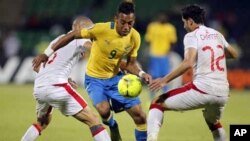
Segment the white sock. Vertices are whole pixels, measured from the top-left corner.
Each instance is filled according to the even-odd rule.
[[[156,141],[159,133],[160,128],[162,124],[163,118],[164,116],[163,111],[157,108],[151,108],[148,115],[147,122],[147,132],[148,138],[147,136],[147,141]]]
[[[40,132],[40,128],[39,130],[37,126],[36,128],[35,125],[31,125],[23,136],[21,140],[22,141],[35,141],[35,139],[39,136]]]
[[[98,126],[91,127],[91,131],[94,139],[96,141],[111,141],[111,139],[106,129],[101,125],[96,125]]]
[[[215,141],[226,141],[226,133],[224,129],[225,128],[219,128],[217,129],[212,132],[214,140]]]

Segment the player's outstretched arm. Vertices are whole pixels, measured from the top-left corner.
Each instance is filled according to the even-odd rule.
[[[120,67],[123,70],[127,70],[127,71],[140,77],[148,84],[150,84],[152,80],[152,79],[151,75],[148,74],[141,69],[138,64],[135,57],[131,57],[126,61],[128,62],[123,61],[121,62]]]
[[[54,43],[51,47],[52,50],[55,51],[62,47],[66,45],[70,42],[75,39],[77,39],[81,38],[81,30],[73,30],[75,31],[71,31],[66,34],[60,38],[57,42]]]
[[[78,38],[81,38],[81,30],[75,30],[70,32],[69,32],[66,34],[62,36],[54,43],[45,50],[44,53],[39,55],[34,58],[32,62],[33,70],[37,70],[37,68],[42,64],[40,63],[44,63],[44,66],[48,60],[49,57],[57,50],[62,47],[66,45],[71,41]]]
[[[237,53],[236,49],[232,48],[234,47],[228,46],[230,47],[226,47],[225,50],[226,58],[228,58],[237,59],[238,57],[238,51]]]
[[[197,50],[194,48],[188,48],[185,52],[184,59],[180,65],[174,70],[162,78],[154,79],[150,85],[150,89],[153,91],[157,91],[159,90],[163,87],[168,83],[174,79],[180,76],[185,73],[188,69],[192,68],[192,67],[195,62],[197,54]]]

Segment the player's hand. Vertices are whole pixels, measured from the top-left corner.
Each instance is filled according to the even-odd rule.
[[[146,84],[151,84],[152,82],[152,76],[147,73],[144,73],[142,76],[143,79]]]
[[[89,50],[90,50],[92,46],[92,42],[88,41],[86,41],[83,46]]]
[[[73,80],[70,78],[68,78],[68,83],[75,89],[79,88],[78,87],[77,83]]]
[[[34,71],[38,70],[39,66],[42,64],[40,63],[44,63],[44,68],[45,66],[45,65],[48,60],[48,56],[44,54],[41,54],[37,56],[33,59],[32,64],[33,70],[36,70]]]
[[[33,68],[33,70],[37,73],[39,73],[40,66],[36,68]]]
[[[153,79],[151,84],[149,84],[149,86],[150,90],[154,91],[158,91],[163,88],[166,84],[166,83],[163,78],[158,78],[154,80]]]

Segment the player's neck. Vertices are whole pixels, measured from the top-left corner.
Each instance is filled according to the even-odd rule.
[[[202,25],[200,24],[195,24],[194,26],[193,24],[192,31],[193,31],[197,29]]]

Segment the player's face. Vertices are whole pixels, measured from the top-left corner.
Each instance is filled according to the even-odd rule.
[[[134,13],[131,13],[127,15],[123,13],[119,13],[115,18],[116,26],[116,30],[118,33],[119,34],[122,36],[124,36],[128,35],[130,31],[133,26],[135,21],[135,17]]]
[[[192,31],[191,30],[190,25],[190,21],[183,18],[182,19],[184,25],[184,29],[188,32]]]

